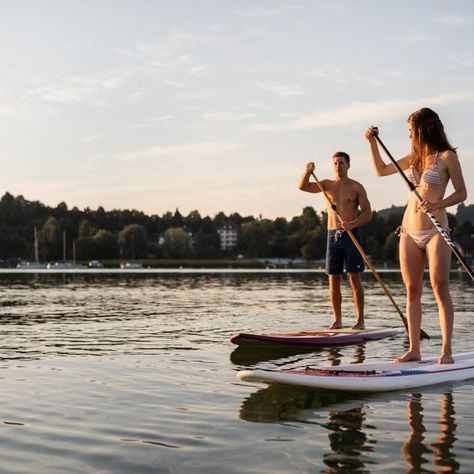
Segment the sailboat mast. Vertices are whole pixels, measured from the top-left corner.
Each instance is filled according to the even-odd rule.
[[[34,229],[34,250],[35,260],[38,264],[39,262],[39,251],[38,238],[38,234],[36,226]]]

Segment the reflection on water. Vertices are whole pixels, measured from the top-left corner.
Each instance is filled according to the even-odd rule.
[[[379,394],[360,394],[348,392],[337,392],[280,384],[272,384],[264,388],[256,391],[242,402],[238,416],[245,421],[262,423],[301,422],[318,425],[327,431],[329,451],[322,454],[322,461],[327,467],[327,474],[347,472],[356,473],[366,472],[370,467],[367,454],[375,449],[377,442],[376,437],[372,436],[374,430],[383,430],[383,426],[367,426],[367,412],[373,399],[393,396],[394,400],[400,396],[400,392]],[[438,395],[437,400],[439,407],[439,436],[433,443],[426,440],[427,430],[423,422],[423,399],[421,393],[411,394],[408,399],[407,436],[400,449],[408,466],[405,472],[412,474],[424,472],[431,464],[436,472],[459,472],[460,466],[454,455],[456,426],[454,404],[454,396],[452,390]],[[241,346],[232,352],[231,361],[243,365],[251,365],[268,360],[269,353],[254,346]],[[303,357],[307,360],[311,359],[309,350],[302,356],[301,348],[294,347],[278,353],[278,349],[273,349],[273,363],[275,367],[300,366]],[[313,350],[314,357],[324,355],[325,365],[338,366],[344,357],[339,348]],[[350,363],[364,363],[366,342],[345,350],[344,356],[346,360],[352,353]],[[248,354],[245,358],[243,348]],[[366,400],[361,401],[360,395]]]
[[[136,274],[106,275],[82,274],[0,275],[0,375],[1,379],[0,458],[1,472],[53,472],[81,473],[85,472],[144,473],[169,472],[235,472],[241,473],[306,472],[346,473],[374,471],[406,472],[474,472],[472,449],[474,422],[472,411],[473,386],[468,382],[452,386],[446,397],[438,390],[425,390],[410,397],[405,392],[372,395],[325,391],[278,385],[266,387],[236,382],[235,372],[244,366],[275,369],[322,365],[336,365],[395,357],[403,350],[404,336],[350,346],[314,350],[254,348],[245,352],[229,343],[229,336],[238,332],[268,332],[317,329],[326,326],[331,317],[326,276],[314,274],[247,274]],[[463,276],[453,275],[453,296],[456,308],[455,351],[472,350],[471,332],[474,303],[471,287]],[[367,320],[372,326],[400,326],[400,319],[370,275],[364,275]],[[423,326],[433,339],[422,342],[424,355],[439,353],[440,345],[436,303],[430,291],[425,292]],[[401,306],[405,289],[398,273],[383,276]],[[344,317],[352,318],[353,303],[349,287],[343,287]]]
[[[377,442],[374,431],[384,430],[384,426],[372,426],[367,424],[368,414],[371,404],[380,397],[390,397],[388,393],[380,396],[345,392],[322,391],[303,387],[273,384],[251,394],[241,405],[239,413],[240,418],[247,421],[262,423],[300,422],[317,425],[326,430],[330,451],[323,453],[322,460],[328,468],[325,472],[329,473],[350,472],[367,472],[371,464],[368,460],[367,453],[373,451]],[[422,395],[418,393],[409,395],[406,425],[408,434],[400,449],[408,467],[404,472],[412,474],[428,471],[431,464],[436,472],[454,473],[460,471],[460,465],[455,456],[456,426],[453,392],[449,392],[437,394],[436,401],[439,407],[439,435],[434,442],[427,442],[427,430],[423,422],[423,404]],[[395,399],[401,396],[398,392],[391,396]]]
[[[422,393],[413,394],[408,403],[408,420],[411,431],[402,447],[402,452],[409,467],[406,472],[412,474],[420,472],[423,466],[429,462],[429,457],[433,458],[432,462],[438,472],[444,472],[448,473],[458,472],[460,468],[460,464],[455,460],[454,450],[456,438],[455,431],[457,426],[455,422],[454,397],[451,392],[447,392],[441,395],[440,406],[439,429],[439,438],[434,442],[427,445],[425,441],[426,428],[423,423],[423,412]]]
[[[278,384],[272,384],[251,394],[242,404],[239,415],[242,419],[249,421],[271,422],[294,418],[294,412],[288,413],[288,406],[298,411],[332,405],[352,397],[345,392],[317,391],[303,387]],[[329,365],[336,366],[340,364],[342,356],[339,348],[333,347],[317,351],[318,356],[325,354]],[[351,348],[352,358],[351,363],[359,363],[364,362],[365,344],[361,343]],[[289,364],[293,365],[298,358],[282,356],[282,358],[274,361],[281,368]],[[255,350],[255,346],[241,346],[250,349]]]

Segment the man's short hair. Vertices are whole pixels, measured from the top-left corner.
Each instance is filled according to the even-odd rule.
[[[341,151],[337,151],[339,152],[334,153],[333,158],[337,157],[341,157],[345,159],[348,164],[350,164],[350,156],[346,153]]]

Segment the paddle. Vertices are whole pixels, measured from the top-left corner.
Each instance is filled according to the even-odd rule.
[[[409,333],[407,320],[401,311],[399,307],[393,298],[390,292],[377,272],[369,260],[366,254],[355,237],[352,231],[349,229],[346,231],[349,236],[359,252],[363,258],[365,262],[372,272],[375,278],[381,285],[385,293],[388,297],[396,309],[400,316],[406,329],[407,333]],[[342,218],[340,216],[337,211],[337,207],[331,200],[326,191],[314,173],[315,172],[311,172],[311,173],[322,193],[323,193],[331,208],[335,213],[339,221],[342,222]],[[420,338],[429,338],[430,336],[422,329],[420,329]]]
[[[455,245],[449,234],[434,214],[430,210],[427,214],[439,232],[470,276],[474,282],[474,273],[472,269],[461,253]],[[378,133],[374,133],[374,136],[396,168],[399,173],[402,177],[410,190],[416,197],[420,203],[424,200],[417,190],[415,185],[409,180],[397,162],[390,153],[379,137]]]

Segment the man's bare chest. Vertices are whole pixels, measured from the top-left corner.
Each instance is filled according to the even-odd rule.
[[[333,186],[330,192],[332,200],[334,203],[340,206],[352,206],[358,204],[358,195],[356,191],[353,186],[344,186],[341,185],[337,186]]]

